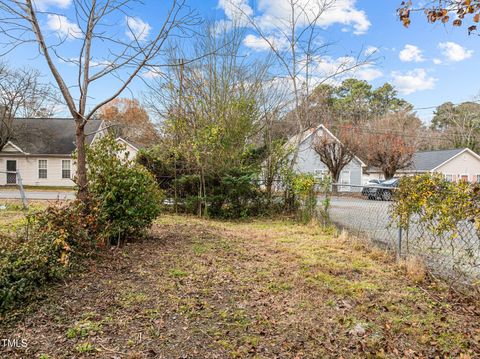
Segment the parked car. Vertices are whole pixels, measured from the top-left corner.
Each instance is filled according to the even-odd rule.
[[[373,180],[369,180],[365,185],[362,190],[362,195],[367,197],[369,194],[371,186],[372,187],[380,185],[383,181],[384,180],[376,179],[371,179]]]
[[[400,178],[391,178],[393,179],[386,180],[375,186],[370,187],[366,196],[370,199],[372,199],[388,201],[392,200],[395,189],[398,188]]]

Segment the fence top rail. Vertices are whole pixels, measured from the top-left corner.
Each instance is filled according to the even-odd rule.
[[[331,185],[333,186],[340,187],[344,187],[363,188],[368,188],[383,189],[396,190],[399,188],[397,187],[382,186],[379,184],[366,184],[362,185],[352,184],[332,183]]]

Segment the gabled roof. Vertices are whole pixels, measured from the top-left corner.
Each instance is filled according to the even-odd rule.
[[[14,135],[10,142],[24,153],[28,154],[59,155],[71,155],[75,150],[75,121],[71,118],[18,118],[13,121],[13,131]],[[103,121],[97,120],[90,120],[85,127],[86,143],[90,144]]]
[[[27,154],[20,148],[16,145],[10,141],[8,141],[5,145],[2,150],[5,151],[9,147],[13,148],[15,152],[19,152],[25,154]]]
[[[303,132],[292,137],[287,141],[286,145],[296,145],[299,138],[300,136],[300,144],[304,142],[310,138],[312,136],[316,135],[319,131],[324,132],[334,140],[340,143],[342,142],[331,132],[322,124],[321,124],[315,128],[310,128]],[[359,157],[355,155],[354,158],[362,165],[360,166],[366,167],[366,165]]]
[[[116,140],[118,142],[122,142],[126,145],[128,145],[132,147],[134,149],[138,151],[140,147],[139,146],[134,144],[130,141],[126,140],[121,137],[117,137]]]
[[[412,160],[412,164],[408,167],[404,169],[398,172],[432,172],[436,170],[443,165],[465,152],[467,152],[471,154],[480,161],[480,156],[473,151],[467,148],[457,148],[459,149],[440,150],[426,151],[416,152],[413,156]],[[371,173],[376,172],[383,172],[377,167],[369,167],[367,171]]]
[[[431,171],[435,169],[444,163],[447,162],[457,156],[466,151],[472,151],[465,148],[458,148],[460,149],[441,150],[429,151],[417,152],[414,154],[412,163],[407,170],[422,171]]]

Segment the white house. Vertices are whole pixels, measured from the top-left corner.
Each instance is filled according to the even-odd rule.
[[[64,119],[52,118],[44,119],[20,118],[13,121],[13,137],[0,152],[0,185],[13,185],[17,183],[17,174],[7,172],[19,172],[24,186],[49,186],[74,187],[75,164],[71,156],[75,150],[75,124],[73,119]],[[92,143],[106,134],[106,126],[103,121],[90,120],[85,127],[87,145]],[[138,151],[137,147],[121,138],[116,139],[123,143],[130,155],[134,157]]]
[[[325,164],[321,162],[319,156],[314,149],[314,145],[316,137],[326,135],[330,137],[334,140],[340,142],[324,125],[319,125],[318,127],[306,130],[301,134],[290,138],[286,145],[295,145],[299,139],[298,136],[301,136],[298,156],[293,169],[298,173],[310,173],[319,178],[329,174],[329,170]],[[356,155],[349,164],[347,164],[340,174],[339,183],[352,186],[339,187],[339,191],[361,191],[361,188],[356,186],[361,186],[363,178],[363,170],[366,166]]]
[[[468,148],[461,148],[459,149],[416,152],[413,157],[412,163],[408,168],[397,171],[396,176],[404,176],[427,173],[441,173],[449,181],[466,181],[474,183],[480,182],[480,156]],[[383,173],[377,168],[368,168],[367,173],[366,180],[375,179],[384,179]]]

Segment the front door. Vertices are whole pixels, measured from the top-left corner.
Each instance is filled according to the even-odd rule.
[[[342,185],[347,185],[345,186],[340,186],[338,190],[340,191],[338,192],[347,192],[351,191],[351,187],[349,185],[351,184],[351,180],[350,171],[348,170],[342,170],[339,177],[339,183]]]
[[[7,160],[6,162],[7,180],[7,184],[16,184],[17,182],[17,177],[16,173],[17,169],[17,161],[15,160]]]

